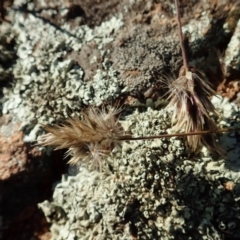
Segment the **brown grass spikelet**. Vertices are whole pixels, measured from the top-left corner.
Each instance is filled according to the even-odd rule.
[[[85,162],[91,160],[93,160],[91,165],[97,165],[101,168],[103,158],[108,155],[118,143],[118,136],[127,136],[121,125],[118,120],[119,120],[116,115],[120,113],[120,109],[116,108],[110,108],[107,110],[106,108],[100,109],[90,108],[85,112],[83,112],[81,118],[77,117],[67,119],[65,123],[60,125],[50,126],[44,126],[44,128],[48,133],[40,137],[38,142],[40,145],[47,146],[51,145],[56,146],[55,150],[62,149],[68,149],[67,156],[72,156],[69,162],[71,164],[75,164],[78,162]]]
[[[211,85],[206,78],[203,73],[194,68],[190,68],[188,71],[184,66],[180,70],[179,76],[176,80],[172,81],[169,85],[169,94],[168,99],[170,101],[167,107],[173,107],[173,111],[172,120],[173,130],[177,132],[184,130],[186,132],[195,132],[209,129],[214,130],[218,129],[215,123],[210,117],[209,112],[217,114],[214,106],[211,102],[210,97],[216,94]],[[193,151],[195,151],[201,142],[209,149],[213,149],[217,152],[222,154],[221,148],[216,147],[215,138],[215,134],[209,134],[208,136],[194,135],[187,137],[188,144]]]
[[[176,15],[178,26],[178,32],[182,56],[183,64],[179,72],[179,78],[169,83],[169,95],[168,99],[170,101],[167,107],[173,107],[173,113],[171,123],[172,121],[173,128],[176,132],[183,131],[190,133],[205,131],[206,130],[212,132],[207,135],[188,135],[187,140],[188,144],[193,151],[195,151],[199,145],[200,142],[210,150],[223,156],[223,150],[216,144],[215,137],[217,130],[217,126],[213,120],[211,119],[210,112],[217,114],[214,105],[210,102],[210,97],[216,94],[211,85],[203,73],[202,73],[195,68],[188,66],[187,58],[183,36],[180,12],[180,5],[179,0],[175,0],[176,11]]]

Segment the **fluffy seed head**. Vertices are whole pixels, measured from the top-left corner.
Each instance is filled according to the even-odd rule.
[[[168,98],[170,101],[167,107],[173,107],[172,123],[174,131],[178,132],[184,129],[186,133],[187,132],[192,132],[206,130],[216,130],[217,128],[216,124],[211,118],[209,114],[211,112],[216,114],[215,108],[210,100],[210,96],[214,95],[217,93],[213,90],[211,85],[205,77],[203,73],[199,72],[197,69],[193,68],[189,71],[182,67],[178,78],[170,83],[169,88],[169,96]],[[198,135],[187,136],[187,140],[188,144],[193,151],[195,151],[199,145],[200,142],[204,144],[207,148],[213,150],[218,153],[222,154],[221,148],[217,147],[214,138],[214,133],[207,136],[209,137]]]
[[[57,147],[54,149],[68,149],[67,156],[72,156],[69,162],[71,164],[75,164],[78,162],[86,162],[90,160],[93,160],[90,165],[97,165],[101,168],[103,160],[105,156],[110,154],[113,149],[118,143],[118,136],[122,136],[126,135],[123,129],[116,116],[120,111],[120,109],[112,108],[108,109],[108,110],[104,108],[100,110],[93,108],[89,108],[86,112],[82,113],[82,118],[76,117],[67,119],[65,123],[60,125],[50,126],[43,126],[48,133],[40,137],[38,142],[40,145],[47,146],[51,145]]]

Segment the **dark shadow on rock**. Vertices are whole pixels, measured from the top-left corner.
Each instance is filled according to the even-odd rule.
[[[42,234],[40,233],[48,230],[40,229],[39,225],[43,224],[42,227],[46,228],[47,224],[42,212],[37,206],[38,203],[51,198],[53,191],[52,187],[53,183],[60,180],[62,174],[66,172],[67,170],[66,162],[62,160],[63,158],[63,151],[52,152],[52,155],[48,157],[44,156],[31,159],[30,160],[25,171],[16,174],[4,181],[0,181],[1,208],[0,213],[2,217],[3,225],[3,239],[12,240],[16,239],[23,240],[30,239],[35,236],[34,233]]]

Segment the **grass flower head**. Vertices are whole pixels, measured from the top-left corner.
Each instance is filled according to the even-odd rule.
[[[82,113],[82,118],[76,117],[67,119],[65,123],[60,125],[50,126],[43,126],[48,133],[40,137],[38,143],[44,146],[52,145],[57,147],[54,149],[68,149],[67,155],[72,157],[69,162],[71,164],[75,164],[79,162],[85,162],[90,160],[93,160],[91,165],[97,165],[101,168],[103,161],[104,157],[110,154],[113,149],[119,143],[118,136],[122,136],[126,135],[121,125],[118,120],[117,116],[121,110],[116,108],[104,109],[106,108],[101,109],[90,108],[86,112]]]
[[[190,71],[184,67],[182,67],[178,78],[169,84],[169,93],[168,100],[170,101],[167,107],[173,107],[173,113],[171,122],[173,126],[173,130],[177,132],[184,130],[186,132],[194,132],[206,130],[216,130],[217,126],[210,116],[209,112],[217,114],[215,108],[210,99],[210,97],[216,94],[211,85],[206,78],[203,73],[192,67]],[[213,150],[214,148],[216,152],[221,153],[220,148],[216,147],[215,139],[215,134],[209,134],[208,136],[194,135],[188,136],[187,139],[188,144],[193,151],[195,151],[199,145],[200,142],[204,144],[207,148]]]

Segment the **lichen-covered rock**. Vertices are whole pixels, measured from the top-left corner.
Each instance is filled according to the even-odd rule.
[[[231,38],[231,39],[226,50],[225,57],[225,64],[228,77],[229,76],[235,72],[239,72],[240,70],[240,52],[239,48],[240,44],[240,19],[239,19],[233,35]],[[240,11],[240,7],[239,6],[238,11]]]
[[[60,120],[73,113],[79,114],[83,106],[100,105],[104,102],[129,93],[143,92],[148,88],[159,86],[160,78],[178,70],[182,63],[176,28],[174,3],[166,1],[136,1],[132,0],[116,1],[72,1],[58,0],[44,1],[15,0],[6,17],[12,24],[0,24],[0,114],[9,114],[14,121],[19,121],[25,134],[19,133],[13,141],[14,159],[10,159],[10,153],[6,158],[10,164],[2,168],[8,175],[1,174],[5,179],[22,171],[21,163],[26,163],[25,152],[26,141],[35,141],[40,131],[40,123],[47,124]],[[219,141],[227,151],[226,160],[215,160],[206,149],[202,149],[202,155],[189,155],[182,139],[174,138],[124,143],[122,150],[116,149],[108,159],[113,171],[108,173],[88,172],[83,166],[75,177],[68,176],[57,185],[52,201],[46,201],[41,206],[52,225],[53,239],[131,239],[136,236],[140,239],[185,239],[189,236],[195,239],[222,239],[224,235],[232,239],[239,239],[239,175],[239,148],[238,133],[221,134]],[[236,49],[239,30],[239,16],[238,5],[230,12],[232,1],[217,2],[213,7],[212,1],[191,1],[181,7],[181,11],[188,55],[191,64],[196,66],[220,81],[220,72],[219,59],[214,49],[227,50],[224,60],[231,76],[239,76],[238,69],[239,58]],[[123,121],[136,135],[158,134],[170,130],[169,113],[149,109],[145,112],[132,114]],[[239,109],[225,100],[214,99],[221,115],[217,120],[220,127],[231,127],[239,120]],[[151,93],[146,101],[146,105],[152,107],[161,105],[151,100]],[[12,144],[1,138],[2,149]],[[14,209],[8,200],[4,199],[9,210]],[[24,193],[29,192],[28,185],[24,187]],[[7,133],[10,128],[4,128],[2,132]],[[28,177],[26,181],[32,183],[32,178]],[[21,194],[14,195],[16,201]],[[12,84],[5,85],[10,79]],[[9,216],[7,209],[4,217]],[[164,86],[159,92],[164,92]],[[19,148],[19,141],[23,149]],[[10,173],[9,168],[13,167]]]
[[[240,175],[236,171],[239,166],[239,155],[240,151],[237,133],[225,133],[219,139],[220,144],[228,151],[226,159],[217,158],[209,154],[205,148],[199,153],[190,154],[184,143],[184,139],[168,138],[124,143],[122,149],[115,149],[107,162],[112,166],[113,172],[88,172],[85,167],[80,168],[79,173],[75,176],[64,176],[61,182],[56,185],[52,202],[46,201],[39,205],[52,225],[51,229],[54,239],[110,239],[130,239],[134,236],[138,239],[190,239],[223,239],[222,236],[229,236],[236,240],[239,236],[239,222],[240,212],[238,206]],[[170,121],[171,113],[165,110],[155,111],[149,108],[144,112],[135,112],[126,118],[122,123],[130,129],[136,136],[158,134],[171,131]],[[239,107],[219,97],[214,97],[213,102],[221,115],[217,120],[219,127],[236,126],[239,116]]]
[[[22,126],[26,133],[31,134],[25,140],[34,141],[39,132],[39,123],[48,124],[70,115],[74,112],[80,112],[83,106],[94,105],[98,106],[107,100],[115,99],[123,93],[133,93],[145,91],[149,87],[159,85],[161,77],[170,72],[176,72],[181,64],[180,49],[176,30],[174,6],[161,0],[158,4],[150,2],[144,3],[126,0],[126,6],[119,6],[120,11],[97,26],[93,24],[82,24],[74,25],[67,21],[68,12],[80,7],[84,12],[81,18],[87,18],[88,11],[85,7],[86,3],[71,6],[64,1],[54,1],[49,9],[46,1],[35,1],[15,0],[9,14],[11,21],[11,30],[15,35],[16,62],[9,70],[13,80],[11,86],[3,89],[2,112],[11,114],[14,118],[22,122]],[[188,50],[191,63],[202,69],[210,67],[215,76],[218,63],[216,59],[210,64],[205,63],[212,60],[210,50],[220,45],[221,41],[226,42],[234,32],[235,25],[223,28],[219,16],[212,14],[211,3],[208,0],[201,11],[194,7],[194,3],[189,3],[189,8],[193,8],[194,18],[186,22],[186,16],[189,9],[183,11],[183,30],[190,33]],[[224,9],[224,20],[230,19],[234,12],[230,12],[228,17]],[[212,40],[216,32],[220,35]],[[216,9],[221,12],[220,4]],[[58,15],[56,22],[52,20]],[[161,86],[161,94],[165,88]],[[57,8],[61,6],[66,6],[62,9]],[[137,8],[141,14],[136,13]]]
[[[99,105],[104,101],[110,98],[116,98],[120,92],[120,86],[115,70],[107,66],[103,60],[101,69],[95,71],[90,82],[84,82],[84,70],[75,59],[69,57],[69,53],[80,51],[83,45],[90,41],[96,42],[99,50],[98,53],[102,57],[106,52],[102,47],[113,40],[113,30],[117,31],[123,24],[120,18],[113,17],[108,22],[104,22],[99,26],[92,29],[85,25],[73,30],[67,23],[63,24],[60,28],[43,20],[29,13],[26,19],[21,12],[13,11],[11,14],[13,25],[12,29],[16,32],[17,36],[16,38],[17,60],[12,70],[14,81],[11,88],[7,87],[3,89],[3,108],[2,112],[5,114],[10,113],[13,118],[21,122],[23,129],[32,135],[25,139],[29,141],[34,141],[39,131],[39,127],[38,123],[47,124],[68,116],[75,112],[80,112],[83,105]],[[14,6],[18,7],[21,3],[16,1]],[[34,8],[34,3],[29,4],[29,8]],[[49,9],[50,13],[54,14],[54,9]],[[93,55],[91,61],[97,61]],[[33,133],[29,132],[34,128]]]

